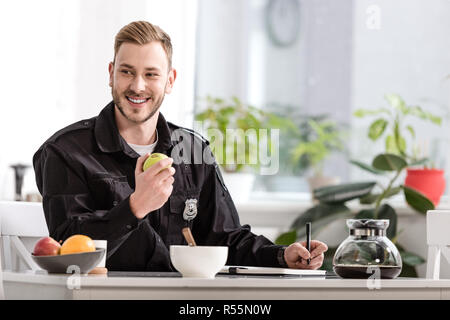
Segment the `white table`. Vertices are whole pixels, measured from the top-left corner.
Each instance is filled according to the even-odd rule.
[[[437,280],[406,278],[372,281],[351,279],[293,278],[218,276],[214,279],[205,279],[170,277],[109,277],[105,275],[90,275],[38,274],[31,272],[22,273],[4,271],[3,276],[4,286],[6,299],[143,299],[166,300],[286,300],[325,299],[378,299],[389,300],[393,299],[450,300],[450,280]]]

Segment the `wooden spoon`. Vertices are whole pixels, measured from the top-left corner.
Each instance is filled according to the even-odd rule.
[[[189,227],[186,227],[182,229],[182,231],[183,235],[187,242],[189,246],[196,246],[196,244],[190,229]]]

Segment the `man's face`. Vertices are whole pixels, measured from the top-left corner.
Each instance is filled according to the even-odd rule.
[[[165,52],[160,42],[154,41],[144,45],[140,45],[126,42],[121,45],[116,55],[115,62],[109,64],[110,82],[109,84],[112,89],[113,100],[123,117],[136,124],[142,123],[148,120],[157,112],[163,101],[166,93],[170,93],[177,73],[174,69],[168,70],[168,60]]]

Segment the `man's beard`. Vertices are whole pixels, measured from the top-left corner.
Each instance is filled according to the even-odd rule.
[[[155,114],[159,109],[164,99],[165,95],[164,91],[162,96],[157,100],[155,102],[153,94],[151,97],[151,101],[154,101],[155,103],[153,107],[147,115],[142,119],[138,119],[134,118],[132,114],[127,114],[121,104],[119,95],[112,87],[112,92],[113,100],[118,109],[123,116],[128,120],[136,124],[144,123],[145,122],[154,116]],[[132,96],[135,94],[129,94]],[[126,97],[123,98],[126,99]]]

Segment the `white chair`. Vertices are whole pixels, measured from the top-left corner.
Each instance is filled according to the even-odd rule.
[[[2,265],[2,254],[0,254],[0,300],[4,300],[5,298],[5,296],[3,286],[3,282]],[[0,228],[1,226],[1,214],[0,216]]]
[[[439,279],[440,273],[440,261],[441,253],[450,265],[450,210],[428,210],[426,219],[427,241],[428,249],[427,266],[426,277],[430,279]]]
[[[30,254],[32,251],[37,240],[48,235],[48,231],[42,206],[42,203],[13,201],[0,201],[0,232],[1,240],[0,244],[2,248],[0,256],[3,261],[3,270],[40,270],[39,266],[33,261]]]

